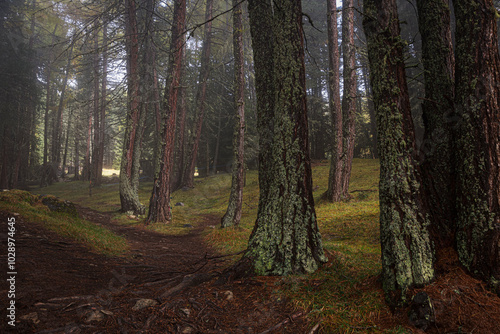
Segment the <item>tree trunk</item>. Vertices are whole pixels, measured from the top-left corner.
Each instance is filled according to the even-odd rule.
[[[342,115],[339,84],[340,82],[340,59],[338,41],[337,14],[337,9],[336,0],[327,0],[327,8],[328,14],[327,18],[328,28],[328,43],[329,65],[328,81],[329,97],[329,109],[331,117],[332,127],[332,145],[330,163],[330,168],[328,184],[328,189],[325,195],[327,200],[331,202],[337,202],[341,200],[342,194],[342,170],[343,134]]]
[[[51,161],[57,168],[60,164],[60,155],[61,143],[63,120],[63,114],[65,94],[70,70],[74,44],[71,40],[71,45],[66,66],[64,79],[62,84],[60,98],[57,113],[54,118],[54,124],[52,140],[52,154]]]
[[[233,144],[234,156],[231,191],[227,210],[221,221],[221,227],[226,227],[239,224],[241,219],[243,198],[244,168],[244,151],[245,115],[245,103],[244,88],[245,86],[244,73],[243,34],[242,15],[242,7],[239,0],[233,0],[233,44],[235,80],[234,85],[235,96],[236,118],[234,132],[234,142]]]
[[[357,92],[356,65],[354,38],[354,0],[343,0],[342,26],[343,64],[343,75],[344,83],[343,88],[344,90],[342,102],[343,126],[343,147],[342,186],[342,196],[349,199],[349,184],[354,153],[355,130],[356,110],[356,96]]]
[[[406,301],[406,292],[408,288],[428,283],[434,278],[433,253],[428,230],[427,209],[421,195],[419,174],[415,151],[415,137],[405,72],[403,53],[403,42],[400,37],[400,31],[396,4],[396,0],[365,0],[363,24],[367,38],[369,60],[378,131],[380,162],[380,233],[382,257],[382,281],[389,303],[396,304]]]
[[[214,157],[212,169],[212,174],[215,175],[217,174],[218,162],[219,153],[220,149],[220,145],[221,129],[222,129],[221,124],[221,120],[222,116],[220,110],[218,114],[217,124],[216,143],[214,151]],[[207,168],[207,175],[209,175],[210,174]],[[208,142],[208,137],[207,139],[207,144]],[[208,152],[207,154],[207,159],[208,157]]]
[[[182,188],[183,174],[186,170],[185,161],[185,155],[186,145],[185,140],[187,107],[186,100],[185,74],[186,60],[185,44],[184,46],[182,67],[181,70],[181,86],[179,89],[179,95],[180,103],[178,109],[178,114],[176,128],[176,148],[174,166],[174,177],[172,191]]]
[[[171,179],[173,167],[173,159],[175,135],[175,128],[178,103],[179,88],[181,83],[181,72],[185,39],[186,0],[176,0],[174,4],[174,23],[172,26],[172,39],[170,48],[169,71],[166,81],[164,99],[164,118],[165,118],[162,135],[163,142],[162,153],[162,161],[159,174],[155,181],[150,199],[149,214],[147,220],[148,223],[162,222],[165,223],[171,221],[172,217],[170,203],[171,185]]]
[[[196,96],[196,101],[198,104],[198,117],[194,131],[193,146],[190,153],[190,157],[188,161],[187,170],[184,176],[183,186],[193,188],[194,186],[194,173],[196,165],[196,160],[200,141],[205,110],[206,92],[207,83],[210,71],[211,36],[212,32],[212,18],[213,4],[214,0],[207,0],[206,5],[205,22],[206,20],[204,34],[200,73],[199,80],[199,84]]]
[[[122,212],[132,212],[137,215],[144,214],[145,208],[140,202],[138,195],[140,164],[140,158],[143,128],[145,116],[141,111],[140,107],[138,61],[139,53],[138,30],[136,16],[136,5],[134,0],[126,0],[126,6],[127,10],[126,17],[126,31],[127,69],[128,91],[128,110],[120,172],[120,192],[121,208]]]
[[[498,85],[500,81],[500,63],[498,49],[496,11],[491,0],[465,1],[454,1],[456,20],[456,79],[455,108],[457,115],[457,122],[455,126],[456,144],[457,188],[457,224],[456,243],[460,261],[474,275],[490,282],[500,294],[500,118],[500,89]]]
[[[270,93],[266,91],[269,87],[261,80],[266,77],[260,73],[258,82],[257,93],[264,102],[269,98],[268,94],[273,94],[275,99],[270,117],[273,119],[274,131],[265,137],[273,140],[263,148],[271,151],[262,154],[263,157],[273,157],[264,167],[268,169],[264,177],[267,184],[260,191],[259,207],[257,221],[250,237],[248,248],[242,261],[250,261],[251,270],[260,275],[282,275],[314,272],[320,264],[327,261],[323,251],[320,233],[317,226],[312,193],[312,180],[309,151],[303,35],[301,2],[297,0],[274,0],[272,8],[269,1],[249,1],[249,6],[256,71],[263,71],[272,66],[272,85],[273,89]],[[273,42],[271,65],[261,58],[269,50],[258,50]],[[265,110],[259,110],[259,115],[270,106],[264,105]],[[258,130],[268,130],[267,126]],[[270,23],[261,25],[265,20]],[[271,23],[272,30],[267,30]]]
[[[102,107],[100,103],[100,92],[101,88],[100,83],[100,72],[98,48],[99,48],[98,31],[97,24],[94,30],[94,46],[93,69],[93,107],[94,129],[93,134],[92,157],[92,173],[91,177],[93,186],[97,186],[101,184],[102,172],[102,163],[99,163],[101,138],[101,113]]]
[[[417,2],[420,33],[422,37],[422,59],[424,67],[425,91],[425,98],[422,104],[423,117],[425,130],[423,143],[420,148],[421,156],[422,183],[426,195],[431,206],[429,211],[432,223],[431,227],[434,243],[437,248],[453,246],[455,229],[455,212],[454,173],[452,158],[452,137],[451,128],[453,119],[454,75],[454,59],[450,23],[450,9],[448,0],[421,0]]]
[[[69,142],[69,138],[72,120],[73,110],[71,109],[68,117],[68,121],[66,134],[64,150],[63,156],[62,167],[62,174],[64,177],[65,173],[67,158],[68,146]]]
[[[272,177],[271,170],[272,155],[271,150],[272,136],[274,129],[274,87],[273,76],[274,64],[273,60],[274,36],[271,32],[272,30],[272,5],[270,0],[252,0],[248,2],[248,8],[250,20],[251,40],[252,44],[255,75],[255,85],[257,104],[257,127],[259,135],[259,188],[261,194],[267,194]],[[265,196],[259,196],[259,212],[265,208]]]

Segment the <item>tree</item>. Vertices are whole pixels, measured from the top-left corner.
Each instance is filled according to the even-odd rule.
[[[171,180],[173,168],[173,159],[175,132],[176,116],[178,105],[179,90],[181,79],[181,72],[185,39],[186,0],[176,0],[174,4],[174,22],[172,26],[172,39],[170,47],[169,70],[166,81],[164,99],[163,111],[164,115],[162,138],[163,142],[161,153],[161,160],[159,175],[155,178],[150,201],[147,223],[163,222],[165,223],[171,221],[172,217],[170,202],[170,197],[172,184]]]
[[[244,72],[243,36],[242,13],[242,7],[239,0],[233,0],[233,45],[235,77],[234,82],[234,95],[236,114],[236,118],[234,132],[233,147],[235,156],[233,165],[231,190],[228,207],[227,211],[222,218],[221,225],[223,227],[234,225],[238,225],[241,219],[243,198],[244,174],[244,146],[245,120],[244,87],[245,85]]]
[[[201,57],[201,61],[198,90],[197,89],[196,99],[198,115],[194,131],[192,148],[190,152],[189,160],[187,161],[186,170],[183,175],[184,179],[183,186],[193,188],[194,186],[194,174],[196,166],[196,162],[204,117],[206,108],[206,99],[207,83],[210,72],[210,56],[211,50],[212,18],[213,4],[214,0],[206,0],[205,24],[204,37]]]
[[[128,111],[125,132],[121,165],[120,170],[120,193],[121,209],[124,213],[130,211],[137,215],[144,214],[145,208],[140,202],[138,195],[140,163],[140,158],[142,138],[142,132],[144,127],[145,115],[141,112],[139,90],[139,66],[138,62],[139,52],[138,30],[135,0],[126,0],[126,40],[127,62],[128,101],[127,106]]]
[[[340,82],[340,59],[338,41],[337,14],[336,0],[327,0],[328,10],[327,20],[328,22],[328,44],[329,64],[328,81],[329,103],[329,110],[331,118],[333,138],[330,161],[330,168],[328,184],[328,189],[325,195],[327,199],[332,202],[336,202],[340,201],[343,193],[342,188],[342,168],[343,136],[342,115],[339,84]]]
[[[483,0],[454,1],[456,20],[456,52],[455,109],[457,116],[455,145],[457,176],[456,182],[457,188],[457,223],[456,244],[460,261],[472,274],[489,282],[500,294],[500,126],[500,114],[499,110],[500,94],[500,62],[498,50],[497,25],[496,20],[498,15],[491,0]]]
[[[425,91],[425,98],[422,103],[423,120],[425,129],[423,142],[420,149],[422,155],[421,159],[422,181],[426,196],[433,205],[429,206],[435,243],[437,247],[448,247],[453,245],[455,229],[455,215],[454,168],[452,159],[453,141],[452,133],[454,86],[454,59],[450,25],[450,9],[448,1],[438,0],[422,0],[417,2],[420,34],[422,38],[422,59],[424,67]]]
[[[305,85],[305,73],[301,2],[297,0],[279,0],[273,2],[273,8],[269,0],[249,1],[249,7],[252,41],[254,51],[258,102],[261,109],[258,114],[269,113],[265,118],[271,122],[264,124],[259,119],[259,133],[270,141],[261,148],[261,158],[271,158],[259,169],[266,168],[259,182],[265,186],[260,189],[259,207],[257,221],[250,237],[248,248],[241,263],[249,267],[246,270],[262,275],[282,275],[312,272],[327,260],[323,252],[321,238],[317,225],[312,192],[312,183],[308,141],[307,109]],[[269,49],[264,49],[271,44],[272,58],[265,59],[261,57],[269,54]],[[272,82],[269,73],[261,73],[272,68]],[[273,95],[274,102],[267,103]],[[266,133],[271,125],[271,134]]]
[[[415,137],[405,72],[403,53],[403,42],[401,42],[396,0],[365,0],[363,24],[367,38],[368,52],[379,142],[380,166],[380,233],[382,257],[382,277],[383,287],[391,303],[405,302],[406,291],[409,287],[427,284],[434,278],[434,260],[431,241],[428,229],[427,208],[420,189],[420,177],[416,156]]]
[[[344,0],[342,12],[342,37],[343,59],[343,78],[344,82],[343,89],[342,107],[343,127],[343,149],[342,153],[343,157],[342,172],[342,195],[345,199],[349,197],[349,183],[351,172],[354,153],[356,110],[357,80],[356,77],[356,60],[354,38],[354,0]]]

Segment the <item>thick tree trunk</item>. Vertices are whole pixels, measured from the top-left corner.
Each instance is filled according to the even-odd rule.
[[[456,242],[460,261],[472,274],[490,282],[500,294],[500,129],[500,65],[497,34],[496,11],[491,0],[464,0],[454,2],[456,21],[456,81],[455,108],[457,115],[457,122],[455,126],[456,143],[457,189],[457,225]]]
[[[234,84],[235,96],[236,118],[234,132],[234,142],[233,144],[234,156],[231,191],[227,210],[221,221],[221,226],[226,227],[239,224],[241,219],[243,199],[244,169],[244,144],[245,122],[245,103],[244,89],[245,85],[244,74],[243,34],[242,13],[242,6],[239,0],[233,0],[233,44],[235,81]]]
[[[207,0],[206,5],[205,22],[206,20],[204,34],[200,73],[199,80],[199,84],[196,96],[196,101],[198,105],[198,116],[194,132],[193,144],[187,166],[187,169],[184,176],[183,186],[193,188],[194,186],[194,174],[199,145],[199,143],[201,136],[203,121],[204,120],[207,83],[210,71],[210,63],[212,23],[213,0]]]
[[[179,89],[181,82],[181,72],[185,39],[186,0],[176,0],[174,4],[174,23],[172,26],[172,40],[170,48],[169,71],[166,82],[164,99],[164,116],[165,120],[162,135],[163,142],[162,155],[162,161],[159,174],[155,181],[150,199],[149,214],[147,219],[148,223],[162,222],[165,223],[171,221],[172,217],[170,203],[171,185],[171,179],[173,167],[173,159],[175,135],[175,127],[179,93]]]
[[[257,220],[249,241],[248,249],[242,261],[250,260],[253,272],[262,275],[282,275],[314,272],[326,259],[323,251],[321,237],[317,226],[312,193],[312,181],[309,150],[304,55],[301,2],[297,0],[279,0],[273,2],[272,11],[268,1],[250,1],[249,5],[256,70],[261,71],[270,67],[259,57],[266,53],[259,49],[267,44],[263,39],[273,42],[272,65],[274,102],[271,116],[273,120],[274,130],[268,138],[272,141],[263,148],[271,151],[260,156],[272,157],[271,161],[266,164],[265,187],[260,190],[259,210]],[[257,93],[265,102],[268,97],[268,85],[263,85],[260,76]],[[269,23],[260,26],[261,20],[271,22],[272,30],[266,30]],[[266,112],[269,106],[264,104]],[[267,126],[259,130],[268,130]]]
[[[423,117],[425,130],[423,142],[420,149],[421,155],[422,184],[426,195],[431,206],[429,211],[432,224],[431,229],[436,248],[453,246],[455,229],[455,212],[454,173],[452,158],[452,137],[451,128],[453,120],[454,76],[454,59],[450,23],[450,9],[448,0],[421,0],[417,2],[420,33],[422,37],[422,58],[425,71],[425,98],[422,104]]]
[[[126,17],[126,29],[127,37],[126,41],[127,57],[128,100],[128,110],[120,172],[120,190],[121,210],[124,212],[132,212],[137,215],[144,214],[145,208],[140,202],[138,195],[140,164],[140,155],[145,115],[141,111],[140,107],[138,61],[139,53],[138,30],[136,16],[136,5],[134,0],[127,0],[126,3],[127,12]]]
[[[328,28],[328,43],[329,65],[328,81],[329,95],[329,109],[331,117],[332,127],[332,146],[330,162],[330,168],[328,184],[328,189],[325,195],[327,200],[331,202],[337,202],[341,200],[342,196],[342,168],[343,136],[342,113],[340,95],[340,58],[338,42],[337,13],[336,0],[327,0],[328,20],[327,18]]]
[[[403,52],[403,42],[400,37],[400,31],[396,4],[396,0],[365,0],[363,24],[367,38],[369,60],[377,123],[380,159],[380,235],[382,251],[382,282],[389,302],[396,304],[405,301],[406,290],[410,287],[429,283],[434,277],[432,246],[428,230],[427,209],[421,195],[419,174],[417,168],[413,123],[406,79]]]
[[[342,195],[345,199],[349,197],[349,185],[354,153],[355,130],[356,108],[357,81],[356,76],[356,63],[354,39],[354,0],[343,0],[342,27],[343,61],[343,75],[344,83],[343,88],[344,90],[342,102],[343,126],[343,147],[342,186]]]
[[[250,25],[255,73],[255,85],[257,104],[257,125],[259,136],[259,188],[262,195],[267,193],[272,176],[271,171],[271,147],[274,124],[274,85],[273,78],[274,64],[273,60],[274,36],[271,32],[272,30],[272,8],[271,1],[267,0],[249,0],[248,7],[250,19]],[[265,206],[265,196],[259,196],[259,213]]]

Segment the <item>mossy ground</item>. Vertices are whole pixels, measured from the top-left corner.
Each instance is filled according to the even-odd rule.
[[[384,303],[383,293],[376,277],[381,272],[379,233],[379,212],[378,199],[379,165],[378,160],[354,159],[350,188],[352,198],[348,201],[332,204],[320,200],[321,195],[327,190],[327,184],[329,165],[327,161],[313,163],[313,183],[318,223],[323,240],[323,245],[329,257],[329,262],[314,274],[281,278],[276,281],[276,291],[292,299],[297,307],[303,307],[311,310],[310,317],[315,321],[321,321],[326,333],[406,333],[405,329],[394,322],[387,307]],[[188,233],[189,229],[182,228],[185,223],[195,226],[207,216],[222,217],[226,209],[230,190],[231,174],[220,174],[212,177],[196,179],[195,189],[180,190],[172,194],[173,223],[167,224],[153,224],[149,228],[168,234],[177,234]],[[206,242],[223,254],[235,253],[245,249],[256,218],[259,198],[258,175],[256,171],[247,171],[244,192],[243,217],[240,225],[235,227],[206,229],[204,235]],[[92,196],[88,196],[88,183],[82,182],[56,183],[44,189],[36,189],[36,193],[48,193],[100,211],[113,212],[114,219],[127,224],[140,224],[142,220],[134,220],[119,212],[118,184],[108,184],[92,189]],[[148,203],[152,182],[141,183],[139,195],[143,203]],[[174,206],[181,201],[185,206]]]
[[[63,236],[84,244],[97,252],[109,255],[120,255],[125,253],[128,249],[128,245],[125,238],[117,235],[105,228],[66,213],[54,212],[50,211],[48,207],[44,205],[39,197],[24,191],[16,190],[0,192],[0,210],[8,212],[12,214],[18,213],[25,219],[30,222],[36,222],[42,224],[42,226]]]

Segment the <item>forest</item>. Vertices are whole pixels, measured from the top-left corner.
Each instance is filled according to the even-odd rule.
[[[2,291],[8,298],[0,304],[7,314],[0,322],[0,329],[20,333],[423,333],[500,333],[500,55],[498,30],[500,2],[491,0],[79,0],[5,0],[0,2],[0,191]]]

